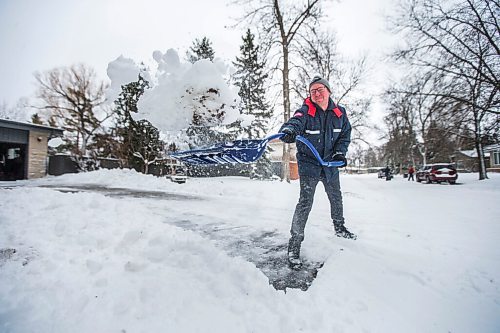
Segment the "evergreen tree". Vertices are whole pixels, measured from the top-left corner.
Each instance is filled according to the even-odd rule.
[[[36,113],[31,116],[31,121],[33,124],[44,125],[43,121],[39,115],[40,114]]]
[[[132,134],[130,142],[129,152],[132,153],[133,158],[133,166],[147,175],[149,166],[154,163],[163,156],[164,144],[162,140],[160,140],[160,131],[148,121],[143,119],[133,123],[131,134]]]
[[[225,105],[219,101],[220,93],[218,88],[209,88],[204,91],[199,91],[191,88],[186,90],[185,99],[192,100],[188,104],[192,105],[193,109],[193,116],[192,123],[186,132],[189,139],[189,145],[191,148],[210,145],[216,142],[231,140],[236,136],[231,134],[227,126],[214,126],[225,113]],[[215,53],[212,47],[212,43],[206,36],[201,39],[196,39],[187,54],[188,61],[194,63],[202,59],[207,59],[213,62]],[[207,104],[211,105],[209,108]]]
[[[114,149],[116,157],[120,159],[125,166],[129,167],[133,166],[135,158],[133,156],[132,142],[133,140],[135,122],[130,114],[137,112],[137,104],[144,91],[148,86],[148,82],[139,75],[138,80],[122,86],[122,90],[119,96],[115,102],[116,126],[115,124],[114,133],[117,138],[118,144]]]
[[[113,129],[117,144],[109,145],[114,152],[114,155],[122,161],[127,166],[146,173],[148,172],[148,166],[161,156],[163,151],[163,143],[159,137],[159,131],[148,121],[144,120],[136,121],[132,118],[132,114],[138,111],[137,104],[140,98],[144,93],[145,89],[149,87],[149,83],[140,74],[138,80],[122,86],[122,91],[115,102],[116,123]]]
[[[187,53],[187,57],[189,62],[194,63],[202,59],[207,59],[213,62],[215,53],[212,47],[212,43],[207,37],[203,37],[201,40],[197,39],[195,40]]]
[[[259,47],[254,44],[254,37],[249,28],[246,33],[242,38],[243,43],[240,47],[241,55],[233,63],[236,68],[234,76],[235,84],[239,89],[239,95],[241,99],[241,113],[254,116],[251,126],[242,129],[246,137],[250,139],[261,138],[265,136],[268,129],[269,121],[271,117],[271,112],[268,103],[266,102],[264,84],[268,76],[264,71],[265,61],[259,59]],[[271,163],[267,153],[257,161],[252,171],[252,177],[261,178],[268,178],[272,176]]]

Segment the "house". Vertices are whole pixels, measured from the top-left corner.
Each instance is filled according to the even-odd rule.
[[[477,172],[479,169],[479,167],[477,155],[477,151],[475,150],[464,150],[458,151],[453,155],[451,157],[453,162],[457,164],[457,169],[462,171],[468,171]],[[483,146],[484,158],[485,164],[487,172],[500,172],[500,144],[495,144],[491,145]]]
[[[48,149],[48,141],[53,138],[63,136],[63,130],[57,128],[15,121],[4,119],[0,119],[0,181],[30,179],[44,177],[47,173],[48,165],[47,161]]]
[[[459,172],[479,172],[479,165],[477,151],[474,149],[470,150],[463,150],[457,151],[452,155],[450,157],[452,162],[456,164],[456,167]],[[490,154],[484,151],[484,158],[485,164],[488,169],[489,163]]]
[[[500,143],[496,143],[498,144],[489,145],[484,147],[483,149],[485,153],[485,155],[488,154],[490,159],[489,168],[487,168],[487,172],[500,172]]]

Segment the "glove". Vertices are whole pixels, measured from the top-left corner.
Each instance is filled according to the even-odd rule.
[[[335,153],[331,159],[331,161],[339,162],[343,162],[343,165],[338,168],[340,168],[345,167],[347,164],[347,160],[343,154],[339,153],[336,154]]]
[[[297,134],[295,130],[291,127],[285,127],[280,131],[286,135],[284,135],[279,139],[282,141],[286,143],[291,143],[295,142]]]

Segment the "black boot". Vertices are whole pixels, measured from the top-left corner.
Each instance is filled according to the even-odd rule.
[[[338,237],[342,237],[347,239],[351,239],[355,240],[357,237],[356,235],[351,232],[342,224],[334,224],[335,232]]]
[[[300,245],[302,244],[292,237],[289,242],[287,258],[288,262],[290,268],[294,269],[298,269],[302,266],[302,262],[300,259]]]

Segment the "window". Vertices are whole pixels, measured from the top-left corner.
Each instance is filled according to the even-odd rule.
[[[493,151],[493,156],[494,164],[496,165],[500,165],[500,152],[498,151],[494,152]]]

